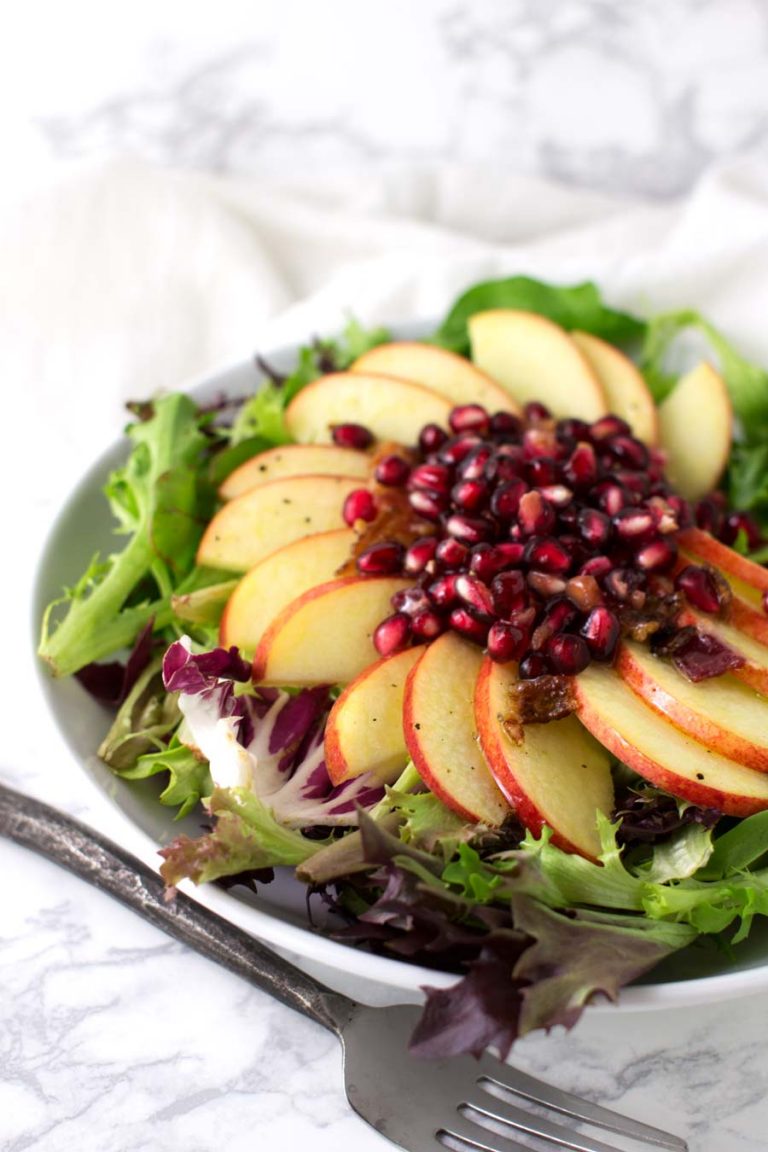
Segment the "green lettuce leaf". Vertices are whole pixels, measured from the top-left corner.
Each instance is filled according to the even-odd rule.
[[[49,607],[44,616],[39,652],[55,676],[70,675],[90,663],[133,643],[140,630],[152,619],[157,632],[166,627],[171,620],[170,595],[190,571],[202,529],[212,509],[212,496],[201,463],[207,444],[197,406],[185,395],[171,394],[154,401],[150,419],[129,425],[128,435],[134,445],[125,466],[111,476],[106,491],[121,532],[131,534],[124,549],[104,561],[93,562],[77,585]],[[65,604],[66,612],[62,618],[58,609]]]
[[[132,780],[145,779],[168,772],[168,783],[159,798],[162,804],[178,808],[177,818],[181,818],[194,810],[199,802],[214,790],[207,762],[197,756],[174,736],[166,748],[158,752],[146,753],[138,757],[132,765],[117,772],[122,778]]]
[[[206,808],[215,821],[213,831],[194,839],[183,834],[160,852],[164,860],[160,870],[167,884],[173,886],[187,877],[197,884],[245,872],[282,865],[296,866],[323,847],[327,841],[308,838],[279,824],[270,811],[255,794],[243,788],[215,788],[206,802]]]
[[[475,313],[489,309],[504,308],[531,311],[547,317],[568,330],[578,329],[602,337],[615,344],[623,345],[643,338],[646,329],[645,322],[627,313],[610,308],[604,302],[596,285],[590,282],[569,286],[554,285],[526,276],[516,276],[477,284],[461,295],[452,307],[432,338],[434,343],[467,356],[470,350],[467,321]]]

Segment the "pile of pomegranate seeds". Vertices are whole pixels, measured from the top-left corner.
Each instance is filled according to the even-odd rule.
[[[400,489],[411,510],[424,521],[424,533],[408,545],[384,538],[364,548],[355,561],[360,575],[410,575],[414,583],[393,598],[393,612],[375,629],[374,642],[379,654],[387,655],[451,629],[484,648],[497,661],[519,660],[521,678],[578,674],[593,660],[611,662],[622,634],[645,640],[674,622],[684,596],[703,612],[722,613],[728,593],[706,568],[689,565],[675,578],[678,530],[703,521],[733,534],[752,531],[747,519],[731,513],[714,497],[692,508],[665,480],[662,456],[633,437],[627,423],[611,414],[590,424],[577,419],[555,420],[541,404],[531,403],[521,419],[503,411],[492,415],[475,403],[454,408],[449,416],[450,432],[430,423],[421,430],[416,451],[380,457],[374,472],[379,491]],[[377,496],[362,487],[348,495],[344,507],[345,522],[376,521]],[[338,426],[333,438],[348,445],[352,438]],[[366,430],[353,426],[361,444]]]

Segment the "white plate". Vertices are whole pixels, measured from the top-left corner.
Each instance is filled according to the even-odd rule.
[[[263,940],[303,960],[307,966],[335,976],[334,983],[349,976],[380,991],[393,1001],[419,998],[422,985],[449,986],[457,976],[375,955],[337,942],[308,926],[303,886],[288,876],[279,876],[272,885],[260,886],[257,896],[240,889],[226,891],[211,884],[192,891],[194,897]],[[86,694],[75,681],[56,681],[42,673],[43,690],[62,735],[93,781],[130,823],[136,842],[125,847],[150,847],[167,843],[183,830],[170,811],[157,803],[159,789],[154,781],[130,783],[117,778],[93,755],[110,723],[109,713]],[[647,981],[622,990],[617,1009],[631,1011],[673,1007],[744,995],[768,987],[768,926],[759,922],[731,962],[712,947],[690,948],[657,968]],[[123,442],[106,451],[81,480],[54,526],[41,560],[34,598],[37,620],[50,600],[79,577],[87,560],[97,551],[107,552],[114,547],[111,517],[101,490],[109,471],[122,462],[126,450]],[[223,394],[239,396],[252,392],[256,378],[253,364],[242,363],[204,379],[191,389],[200,400]],[[293,354],[287,350],[269,358],[278,370],[288,370],[293,362]],[[186,830],[199,828],[188,818]]]

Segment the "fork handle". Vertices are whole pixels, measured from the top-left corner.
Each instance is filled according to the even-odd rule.
[[[286,1004],[339,1035],[357,1007],[355,1002],[325,986],[228,921],[180,891],[171,901],[167,900],[163,879],[137,858],[87,826],[37,800],[0,784],[0,834],[33,850],[118,899],[154,925]]]

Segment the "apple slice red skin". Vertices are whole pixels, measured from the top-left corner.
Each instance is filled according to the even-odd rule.
[[[308,591],[312,586],[335,579],[339,569],[351,555],[357,537],[353,530],[345,527],[303,537],[289,543],[266,556],[243,576],[230,596],[222,613],[219,626],[219,646],[227,648],[236,645],[247,658],[252,657],[265,630],[281,610],[292,600]],[[297,553],[308,553],[312,559],[312,572],[297,590],[296,574],[301,566],[297,561]],[[291,566],[291,578],[278,580],[280,568],[283,561]],[[257,588],[258,602],[254,609],[253,581],[265,583],[267,587]],[[254,621],[263,622],[263,627],[256,633]],[[333,562],[328,565],[329,553]],[[277,594],[277,608],[275,604],[275,590]]]
[[[475,714],[481,747],[491,772],[500,790],[523,825],[538,838],[548,821],[531,795],[523,788],[515,771],[514,759],[499,718],[495,713],[492,702],[492,679],[500,667],[486,656],[478,674],[475,692]],[[595,830],[595,851],[591,852],[582,845],[577,844],[564,835],[561,829],[552,827],[552,843],[563,850],[593,860],[597,859],[599,852],[599,840]],[[610,782],[610,768],[606,762],[606,773]],[[611,804],[606,806],[605,814],[610,816]]]
[[[420,645],[385,657],[364,670],[358,677],[347,685],[334,703],[327,719],[324,738],[325,760],[328,773],[333,784],[337,785],[366,771],[373,771],[385,783],[393,783],[404,766],[407,759],[407,750],[402,729],[402,710],[397,729],[402,742],[402,765],[391,772],[382,772],[374,766],[368,765],[357,768],[351,772],[339,732],[338,717],[354,693],[360,690],[362,685],[370,680],[372,676],[389,668],[393,669],[398,677],[402,675],[401,669],[407,665],[409,671],[415,661],[419,659],[422,653]]]
[[[475,769],[480,769],[485,810],[481,811],[481,803],[470,809],[466,796],[460,798],[446,784],[446,778],[456,766],[455,761],[449,764],[450,754],[443,760],[430,756],[425,746],[425,736],[419,717],[419,679],[425,682],[431,677],[433,664],[451,670],[456,664],[451,659],[454,644],[474,647],[448,631],[427,647],[407,678],[403,706],[403,728],[409,755],[422,779],[433,793],[452,811],[468,822],[483,823],[493,827],[499,827],[510,813],[507,803],[494,781],[478,741],[474,740]],[[465,705],[458,723],[474,728],[474,685],[482,658],[481,650],[475,649],[477,660],[476,670],[468,687]]]
[[[768,772],[768,746],[758,744],[730,728],[724,727],[703,710],[696,710],[661,685],[628,644],[622,644],[617,653],[614,666],[617,673],[647,705],[691,738],[707,747],[715,748],[723,755],[737,763],[760,772]],[[768,722],[768,699],[765,703],[766,718]],[[688,687],[681,675],[681,687]]]
[[[682,777],[667,765],[641,751],[616,730],[610,718],[594,708],[584,687],[584,673],[573,680],[579,719],[595,738],[615,756],[649,782],[680,798],[703,808],[711,808],[730,816],[745,817],[768,808],[768,792],[763,796],[730,793],[702,780],[692,781]],[[674,734],[677,730],[670,723],[657,715],[646,705],[641,702],[648,715],[645,722],[662,724]],[[734,766],[758,781],[761,791],[765,786],[764,774],[739,766]],[[707,748],[701,745],[702,767],[707,767]],[[616,675],[613,669],[604,669],[605,674]],[[631,689],[624,685],[626,691],[631,693]]]

